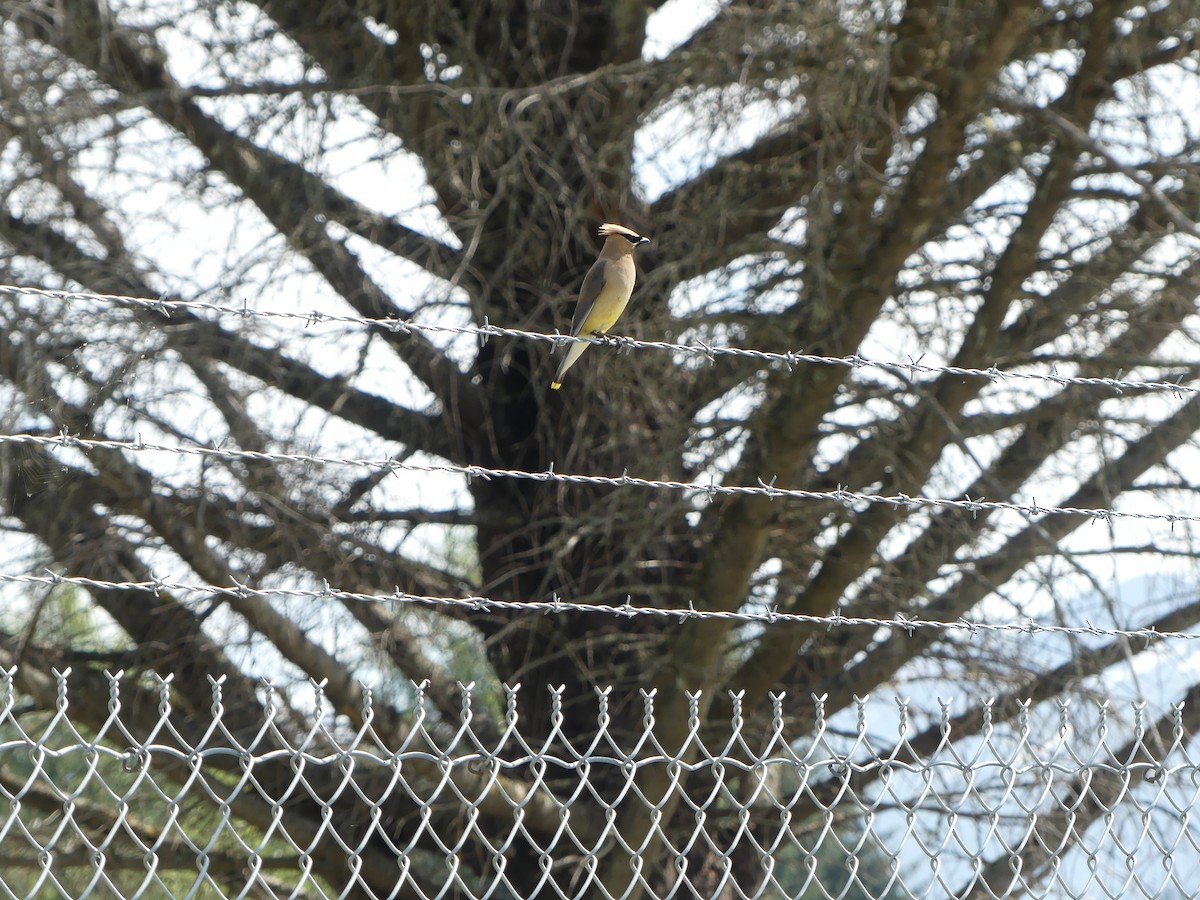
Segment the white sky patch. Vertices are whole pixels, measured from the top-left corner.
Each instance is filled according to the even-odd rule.
[[[764,91],[735,85],[720,89],[681,89],[673,98],[649,115],[634,137],[634,168],[642,195],[651,202],[669,190],[693,178],[723,158],[749,146],[781,122],[799,114],[804,109],[798,93],[799,83],[795,78],[779,84],[775,95],[767,95]]]
[[[1181,154],[1200,139],[1200,74],[1177,66],[1166,66],[1118,83],[1114,88],[1114,98],[1101,105],[1098,117],[1101,124],[1092,127],[1092,136],[1102,142],[1111,155],[1121,163],[1135,165],[1168,158]]]
[[[380,396],[405,408],[418,409],[432,409],[437,399],[424,385],[411,375],[406,366],[397,357],[396,352],[385,344],[382,336],[374,336],[362,356],[354,359],[354,375],[352,383],[359,389]],[[336,353],[339,345],[336,335],[332,335],[325,344],[330,354]],[[337,356],[327,356],[326,360],[335,361]],[[343,364],[350,361],[343,356]]]
[[[376,119],[356,99],[314,91],[307,99],[269,95],[197,100],[201,108],[239,135],[302,166],[367,207],[456,247],[457,239],[437,213],[420,159],[403,148],[399,139],[381,129]],[[232,82],[296,84],[320,83],[324,76],[291,42],[276,34],[266,37],[273,27],[260,12],[245,4],[185,14],[187,27],[157,29],[156,35],[166,51],[173,76],[185,87],[221,88]],[[251,51],[237,52],[231,48],[216,52],[227,43],[222,36],[231,33],[256,35]],[[211,25],[213,16],[221,24],[215,32]]]
[[[743,424],[764,401],[766,396],[762,380],[750,380],[731,389],[703,409],[696,417],[697,428],[692,431],[693,445],[684,450],[683,461],[695,469],[692,480],[696,484],[724,484],[728,474],[740,459],[751,431]],[[708,497],[699,494],[694,497],[694,505],[701,509],[708,505]],[[773,478],[767,477],[764,481],[771,482]]]
[[[668,0],[649,15],[646,24],[646,37],[642,52],[643,59],[648,60],[660,59],[665,57],[718,15],[725,4],[719,0]]]
[[[762,314],[784,310],[797,303],[801,274],[798,267],[791,265],[780,257],[764,256],[746,256],[735,260],[719,271],[707,273],[676,285],[667,301],[672,318],[682,321],[729,312],[752,310]]]
[[[423,268],[403,257],[392,253],[365,239],[351,234],[334,222],[329,227],[331,236],[343,240],[378,286],[390,296],[399,310],[411,311],[417,321],[463,327],[472,323],[469,298],[465,291],[427,272]],[[430,333],[423,337],[440,346],[458,346],[458,352],[451,355],[465,367],[477,345],[474,337],[464,338]]]
[[[1049,53],[1034,54],[1026,60],[1010,63],[1001,70],[999,80],[1000,86],[1009,88],[1026,100],[1037,106],[1047,106],[1063,95],[1082,58],[1080,51],[1062,49]]]
[[[124,26],[136,29],[151,29],[155,39],[164,50],[170,73],[182,86],[221,88],[232,82],[253,84],[270,82],[293,83],[311,80],[322,73],[319,68],[305,59],[297,46],[278,30],[262,10],[249,3],[181,3],[176,0],[166,3],[148,3],[143,0],[110,0],[109,5],[117,19]]]
[[[418,156],[403,149],[401,142],[392,135],[383,133],[374,120],[361,121],[368,113],[361,111],[361,116],[348,120],[353,133],[344,139],[339,136],[339,145],[324,155],[329,180],[337,189],[365,206],[458,249],[461,245],[436,208],[435,192],[429,184]],[[339,130],[346,120],[339,118]]]

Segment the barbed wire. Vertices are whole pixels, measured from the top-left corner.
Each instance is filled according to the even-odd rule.
[[[714,481],[704,484],[644,478],[623,473],[619,476],[556,473],[553,464],[543,472],[448,463],[417,463],[392,459],[378,459],[245,450],[216,447],[164,445],[152,442],[86,438],[70,434],[65,429],[56,436],[23,433],[0,434],[0,444],[26,444],[46,447],[164,453],[239,460],[360,467],[392,472],[403,471],[452,474],[472,479],[498,478],[617,487],[631,487],[682,492],[690,497],[705,496],[709,501],[718,496],[761,496],[771,499],[791,499],[834,502],[850,508],[857,504],[881,504],[901,508],[951,508],[972,513],[997,511],[1018,513],[1026,517],[1058,514],[1080,516],[1106,522],[1123,519],[1166,522],[1173,527],[1176,523],[1200,522],[1200,514],[1123,511],[1101,508],[1061,506],[986,500],[982,498],[941,498],[901,493],[888,495],[864,493],[839,487],[833,490],[813,490],[775,487],[774,480],[758,479],[758,485],[723,485]]]
[[[1031,617],[1022,622],[981,622],[960,617],[954,620],[925,619],[899,612],[889,618],[838,615],[817,615],[783,612],[774,607],[760,611],[723,611],[673,607],[636,606],[628,596],[624,604],[610,605],[564,600],[554,593],[549,600],[512,601],[478,596],[455,597],[413,594],[398,589],[383,595],[342,590],[325,585],[321,589],[253,587],[236,581],[229,585],[177,582],[162,577],[146,581],[115,582],[61,574],[47,569],[45,575],[0,573],[0,583],[46,586],[70,585],[90,590],[143,592],[157,595],[164,591],[212,596],[272,599],[332,600],[345,603],[387,603],[463,609],[475,612],[591,613],[622,618],[645,617],[676,620],[680,623],[690,620],[720,620],[761,625],[802,624],[826,628],[843,627],[891,628],[907,632],[911,636],[915,631],[930,629],[968,634],[993,633],[1047,634],[1152,640],[1163,639],[1200,640],[1198,632],[1161,631],[1153,627],[1135,628],[1105,628],[1089,621],[1084,625],[1041,624]]]
[[[574,336],[557,332],[540,332],[497,325],[486,321],[481,325],[454,325],[426,323],[403,317],[367,317],[318,311],[302,312],[252,309],[246,302],[239,306],[192,300],[169,300],[162,296],[152,299],[129,296],[26,287],[0,284],[0,294],[25,294],[53,299],[114,303],[159,312],[166,316],[173,310],[189,310],[241,317],[301,321],[307,324],[336,323],[382,328],[393,332],[472,336],[482,345],[493,337],[508,337],[560,345],[572,343],[604,343],[620,349],[669,351],[707,357],[713,363],[719,357],[733,357],[778,364],[790,370],[799,363],[875,369],[912,378],[918,374],[941,375],[945,374],[986,379],[994,383],[1009,380],[1041,381],[1059,386],[1076,385],[1109,388],[1120,394],[1126,391],[1152,392],[1165,391],[1179,396],[1200,392],[1200,386],[1185,385],[1180,381],[1128,380],[1117,377],[1066,376],[1051,372],[1030,372],[1003,370],[994,365],[986,368],[926,364],[917,359],[905,361],[874,359],[855,354],[840,356],[826,356],[798,351],[775,352],[743,347],[711,345],[697,338],[690,343],[642,340],[620,335]]]

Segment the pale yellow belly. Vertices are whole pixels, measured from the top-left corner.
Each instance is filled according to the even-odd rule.
[[[614,291],[607,296],[601,295],[585,321],[580,333],[584,335],[598,332],[605,333],[615,324],[622,314],[628,303],[630,296],[630,292]]]

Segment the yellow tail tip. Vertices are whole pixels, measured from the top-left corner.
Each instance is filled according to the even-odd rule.
[[[559,390],[561,387],[561,383],[557,382],[552,382],[550,386],[552,390]]]

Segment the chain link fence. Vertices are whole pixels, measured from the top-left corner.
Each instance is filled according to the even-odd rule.
[[[738,694],[691,698],[691,714],[676,744],[665,741],[652,690],[621,698],[605,690],[581,697],[546,688],[464,688],[458,717],[439,713],[418,684],[357,710],[332,710],[318,687],[283,692],[263,683],[257,705],[236,703],[214,679],[209,709],[185,708],[165,677],[107,675],[107,696],[64,675],[31,691],[16,667],[0,677],[0,894],[12,897],[564,897],[859,898],[942,897],[1182,897],[1200,894],[1200,835],[1190,816],[1200,785],[1182,704],[1152,717],[1145,704],[964,705],[941,701],[930,714],[901,701],[860,701],[851,709],[827,716],[821,698],[773,696],[750,707]],[[517,716],[518,691],[540,690],[547,698],[544,722]]]

